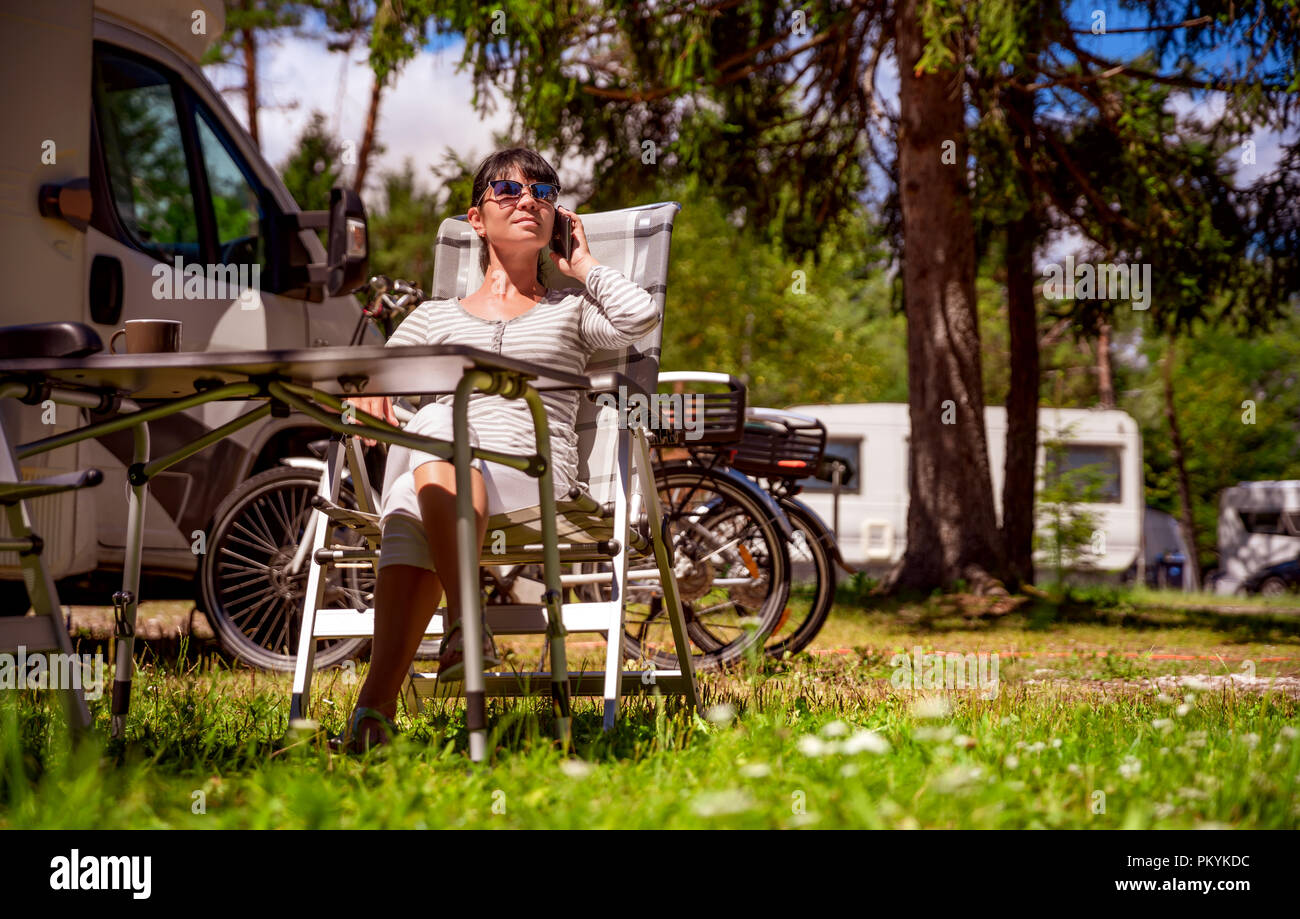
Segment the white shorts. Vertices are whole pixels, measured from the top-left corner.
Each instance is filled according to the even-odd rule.
[[[380,502],[382,536],[379,567],[400,564],[435,570],[415,488],[414,469],[430,462],[451,462],[424,452],[390,444],[386,464],[384,484]],[[539,502],[538,480],[514,468],[474,458],[471,465],[482,473],[487,495],[489,516],[523,508],[536,506]],[[453,408],[447,404],[433,403],[421,407],[404,431],[450,442],[453,438]],[[469,429],[471,446],[479,447],[479,438],[471,422]],[[455,539],[455,531],[449,531],[445,538]]]

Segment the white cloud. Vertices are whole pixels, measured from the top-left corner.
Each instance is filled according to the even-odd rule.
[[[472,106],[472,83],[469,71],[455,72],[464,47],[460,41],[435,51],[424,50],[406,64],[385,91],[380,104],[376,138],[385,151],[372,160],[367,186],[372,198],[380,172],[398,169],[410,157],[418,181],[426,191],[435,185],[428,168],[442,162],[448,146],[475,163],[494,149],[492,134],[509,128],[508,109],[499,95],[489,96],[496,104],[493,112],[481,117]],[[260,95],[263,105],[259,115],[262,155],[277,169],[295,148],[298,138],[315,110],[323,112],[340,142],[360,147],[373,79],[363,45],[348,55],[328,51],[320,39],[286,37],[266,47],[259,57]],[[218,88],[239,85],[243,78],[239,67],[206,67],[206,75]],[[227,106],[246,127],[247,115],[242,94],[226,93]]]

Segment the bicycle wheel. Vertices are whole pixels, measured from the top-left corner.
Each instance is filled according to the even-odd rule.
[[[788,602],[765,645],[768,654],[779,659],[788,651],[793,654],[803,650],[816,636],[824,624],[833,605],[835,593],[835,567],[828,543],[832,536],[814,512],[800,501],[789,497],[782,497],[777,501],[792,525],[793,535],[788,545],[791,563],[791,587]]]
[[[673,549],[677,582],[696,669],[716,669],[732,663],[763,642],[783,610],[789,591],[789,560],[780,530],[761,501],[737,479],[700,466],[667,466],[658,470],[656,478],[669,539]],[[664,669],[675,669],[679,664],[654,558],[644,558],[629,566],[625,628],[625,656]]]
[[[319,491],[319,475],[311,470],[285,466],[267,470],[243,483],[218,508],[208,544],[200,565],[201,605],[225,649],[235,657],[265,670],[291,671],[295,664],[310,561],[305,559],[297,574],[287,572],[312,511],[309,500]],[[376,573],[370,568],[330,568],[326,582],[325,608],[372,607]],[[369,641],[365,638],[323,640],[318,642],[313,664],[320,670],[357,656]],[[330,534],[327,544],[357,546],[365,544],[355,532],[339,526]],[[351,491],[342,490],[341,504],[356,507]]]

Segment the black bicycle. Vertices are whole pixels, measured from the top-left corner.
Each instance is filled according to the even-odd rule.
[[[748,409],[742,438],[732,451],[712,450],[715,458],[759,482],[789,520],[792,532],[788,547],[791,560],[791,586],[788,604],[766,640],[765,651],[777,659],[804,650],[822,629],[834,603],[837,566],[852,574],[854,570],[844,562],[832,531],[812,508],[797,498],[802,489],[800,481],[810,476],[846,484],[852,472],[841,459],[825,456],[826,431],[824,425],[814,417],[776,409],[753,407]]]

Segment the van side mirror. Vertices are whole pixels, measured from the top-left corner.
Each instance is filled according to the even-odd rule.
[[[327,288],[332,296],[347,294],[364,285],[368,275],[369,259],[367,218],[363,202],[353,190],[336,186],[331,191],[331,202],[329,214],[329,237],[328,258],[329,276]]]
[[[319,302],[325,295],[336,296],[350,293],[364,284],[368,274],[369,260],[368,227],[364,204],[353,190],[337,186],[331,190],[330,207],[328,211],[306,211],[280,215],[268,228],[268,268],[263,285],[269,291]],[[327,231],[327,257],[325,263],[311,263],[305,246],[297,235],[304,229]]]

